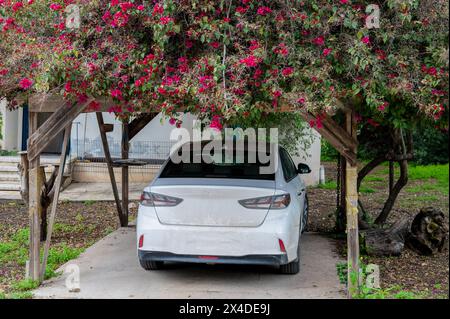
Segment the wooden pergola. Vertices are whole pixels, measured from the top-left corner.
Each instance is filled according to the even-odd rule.
[[[32,95],[28,100],[29,114],[29,134],[27,152],[22,155],[22,163],[28,188],[25,192],[25,197],[28,202],[30,233],[28,272],[30,278],[41,282],[44,277],[61,184],[69,141],[72,122],[80,113],[96,112],[97,120],[120,223],[122,227],[128,226],[129,178],[128,165],[129,143],[158,113],[142,113],[130,122],[122,124],[121,161],[113,161],[110,153],[106,134],[112,131],[112,125],[104,123],[102,113],[115,104],[112,100],[105,98],[96,99],[92,98],[83,103],[71,103],[65,100],[61,96],[46,94]],[[342,185],[345,185],[341,200],[345,204],[348,253],[348,296],[351,297],[359,288],[359,250],[358,227],[357,160],[356,152],[357,148],[355,112],[350,108],[341,105],[340,108],[345,115],[345,127],[341,127],[334,119],[327,115],[321,116],[322,126],[316,129],[340,154],[342,159]],[[40,154],[56,135],[64,133],[64,137],[59,165],[53,182],[46,181],[44,171],[40,164]],[[49,218],[42,262],[40,260],[41,236],[40,222],[43,209],[42,198],[51,194],[52,204]],[[113,167],[121,167],[121,173],[122,195],[120,199]],[[53,114],[38,128],[37,115],[43,111]],[[282,112],[294,112],[293,108],[288,105],[282,105],[275,111]],[[317,117],[306,111],[301,111],[302,116],[308,121],[313,120]],[[92,110],[87,106],[94,100],[100,104],[100,109]],[[43,186],[52,184],[51,190]]]

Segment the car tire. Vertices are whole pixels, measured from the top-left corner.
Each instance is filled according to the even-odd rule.
[[[280,273],[283,274],[296,274],[299,272],[300,268],[300,264],[299,259],[296,260],[287,264],[283,265],[280,266]]]
[[[138,260],[140,261],[140,265],[146,270],[159,270],[163,268],[164,264],[164,262],[162,261],[150,261]]]
[[[301,233],[303,233],[308,230],[308,226],[309,208],[309,203],[307,194],[305,194],[304,206],[302,220],[302,229]]]
[[[281,265],[279,270],[281,274],[292,274],[290,275],[297,274],[300,270],[300,237],[299,239],[297,249],[297,259],[287,264]]]

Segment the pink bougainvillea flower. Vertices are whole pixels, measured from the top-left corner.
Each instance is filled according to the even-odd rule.
[[[343,4],[348,4],[349,1],[347,0],[340,0],[340,3]]]
[[[255,56],[251,55],[246,58],[240,60],[240,63],[243,64],[244,64],[249,67],[255,67],[257,66],[259,62],[257,58]]]
[[[280,43],[274,50],[275,53],[284,56],[282,57],[286,57],[289,53],[289,51],[285,43]]]
[[[23,8],[23,3],[21,2],[17,2],[13,4],[12,9],[15,12],[22,8]]]
[[[307,100],[303,97],[299,97],[301,98],[297,99],[297,103],[301,104],[299,105],[304,105],[306,101]]]
[[[273,97],[277,99],[278,98],[282,95],[282,92],[279,90],[275,90],[272,95],[273,95]]]
[[[1,69],[0,72],[0,76],[3,76],[9,73],[9,70],[7,69]]]
[[[175,125],[177,121],[176,120],[175,118],[170,118],[169,121],[170,126],[171,125]]]
[[[378,110],[382,112],[383,111],[389,106],[389,103],[387,102],[386,102],[382,103],[382,104],[378,106]]]
[[[368,36],[364,36],[361,40],[362,43],[366,44],[370,44],[370,37]]]
[[[160,22],[162,25],[166,25],[174,20],[173,19],[173,18],[166,16],[164,16],[160,18]]]
[[[119,5],[121,9],[121,11],[126,12],[131,9],[132,9],[134,5],[132,4],[134,3],[128,2],[122,2],[124,3],[120,3]]]
[[[282,70],[282,75],[286,77],[291,75],[294,71],[294,68],[292,67],[287,67]]]
[[[429,68],[428,68],[427,72],[429,75],[433,75],[433,76],[437,74],[437,69],[435,67],[431,67]]]
[[[138,5],[137,8],[138,11],[143,11],[145,9],[144,5]]]
[[[264,6],[257,8],[257,14],[259,15],[263,15],[263,16],[271,13],[273,11],[268,7]]]
[[[245,7],[239,6],[236,8],[236,12],[240,14],[245,14],[247,12],[248,8],[249,7]]]
[[[214,129],[218,131],[221,131],[223,127],[222,123],[221,125],[221,120],[220,116],[216,115],[215,114],[212,118],[210,125],[210,128]]]
[[[32,87],[33,83],[33,81],[27,78],[22,78],[19,83],[20,88],[26,90]]]
[[[153,9],[152,15],[154,16],[156,15],[160,15],[164,13],[164,7],[159,4],[155,4],[154,8]]]
[[[92,101],[88,106],[88,110],[93,111],[99,111],[100,109],[100,103],[96,101]]]
[[[259,48],[260,46],[257,40],[252,40],[251,39],[250,44],[249,50],[253,51]]]
[[[216,49],[220,47],[221,45],[219,42],[215,41],[210,43],[211,47],[215,48]]]
[[[112,106],[108,108],[108,112],[111,113],[122,113],[122,107],[119,105],[114,105],[116,106]]]
[[[110,93],[112,97],[117,99],[122,100],[122,91],[119,89],[112,89]]]
[[[325,48],[322,53],[324,57],[327,57],[332,51],[332,49],[330,48]]]
[[[114,27],[122,27],[126,25],[129,19],[129,16],[121,11],[118,12],[113,15],[113,20],[111,24]]]
[[[324,44],[325,40],[323,36],[320,36],[318,37],[314,39],[313,38],[313,43],[319,46],[325,45]]]
[[[62,6],[61,5],[56,3],[52,3],[50,6],[50,9],[56,11],[58,11],[62,9]]]

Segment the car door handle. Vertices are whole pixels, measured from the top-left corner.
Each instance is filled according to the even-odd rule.
[[[299,191],[301,192],[298,192],[298,196],[299,196],[306,190],[304,188]]]

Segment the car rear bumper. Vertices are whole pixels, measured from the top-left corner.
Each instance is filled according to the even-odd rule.
[[[278,261],[274,262],[272,256],[287,255],[287,263],[297,259],[297,247],[299,239],[299,227],[289,216],[293,215],[286,212],[269,212],[264,223],[258,227],[217,227],[170,225],[161,224],[156,215],[150,208],[140,206],[137,222],[137,243],[142,242],[137,247],[138,251],[149,252],[165,252],[178,256],[227,256],[221,260],[228,261],[233,264],[233,260],[249,259],[253,260],[257,257],[246,257],[250,256],[263,256],[261,264],[277,264]],[[282,240],[286,251],[282,251],[279,240]]]
[[[190,255],[172,254],[174,253],[167,252],[147,251],[139,250],[138,253],[139,259],[143,261],[160,261],[175,262],[198,263],[230,264],[266,265],[277,266],[283,265],[288,263],[287,255],[250,255],[235,257],[237,256],[212,256]]]

